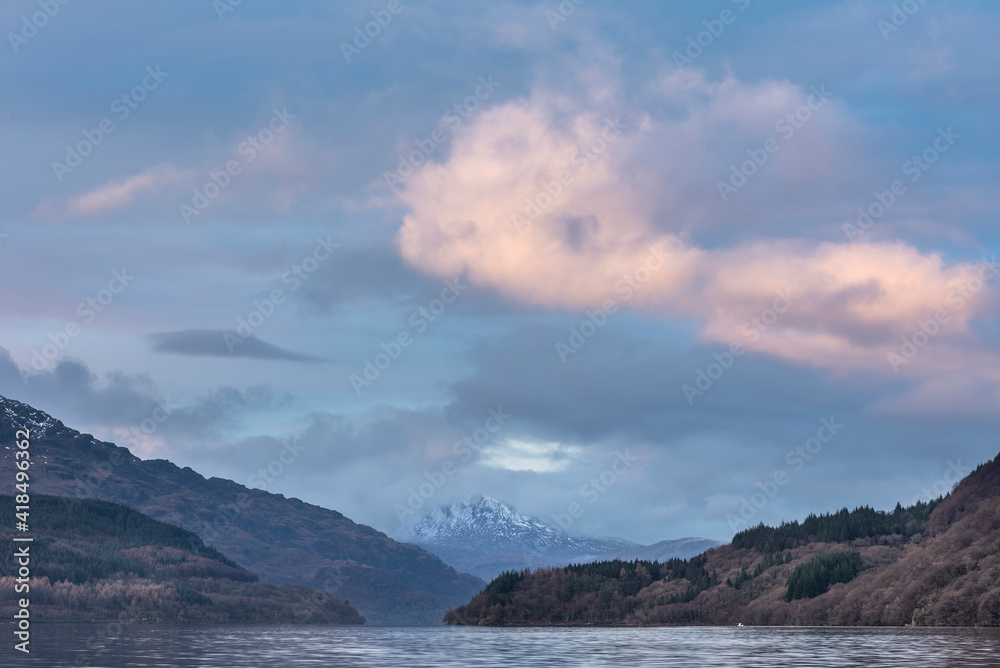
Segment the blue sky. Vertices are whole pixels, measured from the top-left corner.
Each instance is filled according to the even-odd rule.
[[[0,7],[5,43],[0,50],[0,184],[4,205],[0,220],[0,393],[48,410],[69,424],[135,451],[245,483],[262,468],[281,472],[250,483],[332,508],[397,536],[419,512],[467,494],[489,494],[554,524],[579,503],[568,531],[648,542],[690,534],[725,539],[748,522],[777,522],[848,505],[888,506],[928,496],[997,451],[997,306],[991,261],[998,247],[996,34],[1000,13],[987,2],[663,2],[597,3],[299,2],[43,3],[15,0]],[[614,472],[616,453],[628,451],[628,469]]]

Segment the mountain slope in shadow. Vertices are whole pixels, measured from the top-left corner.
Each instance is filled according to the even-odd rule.
[[[0,577],[0,603],[16,609],[18,597],[29,596],[33,621],[92,622],[123,619],[129,623],[305,624],[360,624],[365,621],[352,607],[326,593],[299,585],[264,583],[183,528],[157,521],[123,505],[104,501],[31,494],[29,521],[33,541],[27,544],[32,566],[29,591],[18,594],[14,575]],[[15,526],[15,498],[0,494],[0,530]],[[17,573],[14,551],[0,552],[0,573]],[[12,541],[16,534],[0,532],[0,539]]]
[[[28,428],[31,436],[32,492],[64,496],[93,498],[125,504],[155,519],[184,527],[266,582],[304,584],[351,603],[371,624],[440,624],[443,613],[473,597],[486,584],[477,577],[459,573],[432,554],[416,546],[400,543],[369,527],[355,523],[340,513],[219,478],[205,478],[189,468],[180,468],[165,460],[142,460],[122,448],[68,428],[62,422],[23,403],[0,397],[0,493],[12,493],[14,480],[13,446],[17,429]]]

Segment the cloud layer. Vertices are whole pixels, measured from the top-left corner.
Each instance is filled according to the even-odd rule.
[[[946,262],[940,253],[922,251],[902,241],[862,242],[773,239],[746,242],[730,247],[700,248],[685,234],[698,203],[674,178],[682,173],[705,174],[712,158],[698,151],[706,137],[723,137],[729,145],[752,141],[768,123],[780,132],[798,118],[800,136],[810,132],[805,151],[777,148],[766,176],[790,183],[823,180],[828,157],[853,140],[854,127],[832,106],[816,109],[812,127],[794,115],[826,98],[787,82],[767,81],[751,85],[728,79],[714,84],[701,73],[674,73],[653,87],[666,114],[632,112],[630,122],[588,108],[615,108],[615,101],[598,97],[572,101],[541,90],[489,110],[459,134],[446,162],[427,166],[410,180],[402,199],[411,208],[397,239],[402,256],[422,271],[442,276],[465,274],[473,282],[516,300],[555,309],[599,309],[609,301],[670,316],[698,319],[704,340],[727,344],[751,338],[757,350],[788,360],[836,369],[893,371],[886,359],[919,324],[945,311],[949,320],[938,342],[968,334],[973,319],[986,313],[988,302],[979,291],[996,272],[971,262]],[[955,349],[940,345],[925,368],[950,367]]]
[[[731,3],[737,19],[682,68],[675,60],[719,13],[699,3],[581,3],[565,21],[549,21],[556,2],[410,3],[349,63],[340,48],[371,20],[371,2],[240,3],[221,19],[210,2],[107,2],[67,6],[14,54],[1,59],[0,160],[0,347],[0,392],[50,411],[73,426],[200,471],[246,482],[295,436],[307,449],[269,489],[331,507],[383,529],[399,525],[393,508],[450,460],[461,465],[426,505],[467,494],[490,494],[544,519],[581,500],[579,489],[626,448],[641,460],[571,528],[574,533],[613,534],[649,542],[686,534],[727,538],[726,516],[831,415],[847,426],[755,519],[775,522],[859,502],[889,508],[931,485],[954,459],[971,465],[996,454],[998,304],[986,264],[1000,246],[998,189],[1000,73],[995,66],[1000,10],[989,3],[927,3],[887,38],[878,28],[892,8],[869,0]],[[907,188],[853,243],[844,232],[896,179]],[[466,459],[454,447],[481,430],[490,409],[513,417]],[[93,134],[107,116],[115,126],[70,172],[52,167]],[[36,0],[0,2],[0,22],[15,32],[39,9]],[[912,165],[950,127],[959,140],[912,181]],[[413,156],[416,166],[395,196],[384,177]],[[254,336],[229,350],[223,335],[252,319]],[[163,401],[177,408],[149,434],[141,430]],[[441,301],[444,280],[469,287],[452,304]],[[366,369],[376,380],[358,395],[349,377]],[[136,277],[109,300],[113,271]],[[313,266],[318,239],[341,246]],[[142,84],[140,104],[122,107],[121,97]],[[155,90],[143,83],[151,69],[166,74]],[[474,97],[485,79],[500,84],[487,96]],[[275,112],[295,115],[279,133]],[[748,352],[729,362],[734,343]],[[709,387],[693,397],[683,386]]]

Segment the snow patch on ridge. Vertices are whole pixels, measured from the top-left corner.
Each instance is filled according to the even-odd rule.
[[[582,557],[602,554],[614,549],[625,549],[637,544],[621,539],[604,540],[571,537],[536,519],[520,514],[511,506],[496,498],[480,495],[466,497],[448,506],[440,508],[424,516],[411,528],[408,540],[421,545],[436,545],[455,548],[492,551],[500,554],[521,553],[574,554]]]
[[[27,405],[0,395],[0,420],[9,421],[15,429],[28,429],[31,438],[44,436],[49,428],[61,426],[61,423],[42,411],[33,408]]]

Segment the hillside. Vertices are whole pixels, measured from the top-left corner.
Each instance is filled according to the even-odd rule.
[[[369,527],[357,524],[335,511],[217,478],[205,478],[189,468],[180,468],[165,460],[141,460],[125,449],[73,430],[50,416],[27,405],[0,396],[0,493],[11,493],[14,483],[13,444],[16,429],[27,428],[31,431],[32,492],[63,496],[94,498],[125,504],[158,520],[175,524],[195,533],[233,561],[259,575],[266,582],[300,584],[323,590],[350,603],[372,624],[440,624],[441,616],[449,609],[469,600],[486,584],[478,578],[459,573],[433,555],[416,546],[400,543]]]
[[[154,520],[125,506],[108,502],[41,495],[31,496],[31,533],[36,540],[30,544],[32,573],[29,592],[16,594],[13,576],[0,577],[0,604],[14,610],[17,596],[29,596],[33,618],[38,620],[87,622],[125,618],[133,622],[290,623],[359,624],[365,621],[352,607],[326,594],[302,586],[266,584],[182,528]],[[13,527],[15,522],[14,498],[0,495],[0,527]],[[0,552],[0,574],[16,573],[14,549]],[[14,535],[0,532],[0,540],[10,542]]]
[[[979,467],[942,500],[886,512],[865,508],[818,516],[772,528],[759,526],[736,535],[732,544],[712,549],[690,560],[609,562],[507,573],[497,578],[468,604],[448,613],[449,624],[519,625],[524,624],[670,624],[825,625],[918,626],[1000,625],[1000,457]]]

